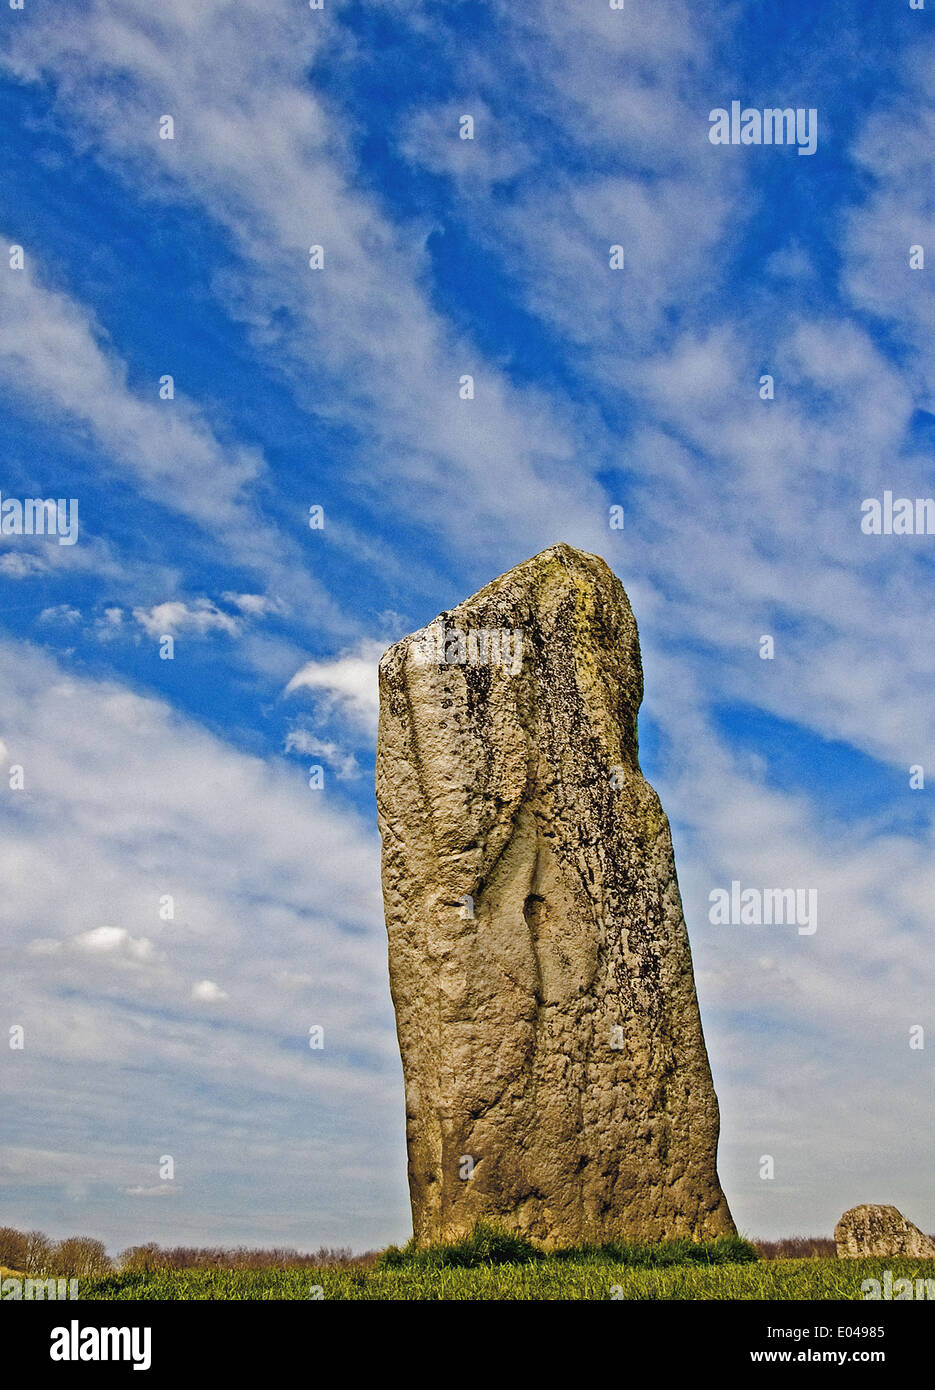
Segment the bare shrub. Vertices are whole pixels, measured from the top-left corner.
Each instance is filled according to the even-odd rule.
[[[796,1236],[772,1241],[754,1240],[753,1243],[760,1258],[765,1260],[782,1259],[801,1259],[806,1258],[823,1259],[836,1257],[836,1248],[834,1240],[829,1237]]]
[[[27,1259],[27,1238],[25,1234],[9,1227],[1,1227],[0,1232],[0,1265],[13,1271],[25,1272]]]
[[[261,1249],[213,1247],[178,1247],[163,1248],[154,1243],[129,1248],[120,1258],[120,1271],[144,1273],[156,1269],[184,1270],[213,1269],[237,1270],[368,1267],[374,1263],[377,1251],[355,1256],[349,1249],[323,1247],[313,1253],[300,1252],[287,1246]]]
[[[47,1274],[51,1272],[53,1245],[52,1241],[41,1232],[33,1230],[25,1234],[26,1246],[24,1272],[31,1276]]]
[[[118,1261],[121,1272],[147,1274],[159,1269],[167,1267],[166,1254],[155,1242],[128,1248],[120,1256]]]
[[[64,1239],[55,1246],[51,1254],[51,1272],[57,1275],[83,1279],[98,1277],[109,1272],[112,1266],[102,1241],[86,1236],[75,1236]]]

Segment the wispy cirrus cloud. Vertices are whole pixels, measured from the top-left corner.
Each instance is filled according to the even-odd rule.
[[[178,396],[171,401],[147,400],[128,385],[126,366],[90,310],[65,292],[51,287],[35,269],[35,255],[30,247],[23,271],[12,271],[0,281],[0,375],[12,397],[46,417],[59,414],[64,429],[76,423],[87,432],[116,482],[127,482],[149,500],[198,524],[211,549],[236,547],[239,565],[265,577],[271,588],[289,595],[302,613],[339,631],[352,625],[309,572],[298,534],[287,535],[255,505],[247,490],[265,475],[266,463],[255,447],[222,443],[195,403]],[[3,563],[12,578],[48,571],[52,565],[86,568],[98,561],[102,575],[136,576],[144,585],[159,581],[152,564],[130,555],[118,566],[94,535],[93,522],[89,538],[83,532],[78,558],[65,562],[48,547],[4,555]],[[133,550],[132,519],[117,543]],[[272,611],[282,600],[248,595]]]
[[[154,15],[142,0],[93,1],[80,20],[51,26],[40,19],[15,38],[7,68],[20,80],[50,80],[62,107],[92,132],[101,157],[129,178],[145,182],[149,195],[193,202],[225,229],[240,262],[216,282],[230,309],[251,327],[255,348],[288,375],[293,389],[315,413],[361,431],[364,444],[344,468],[365,489],[375,456],[380,459],[382,506],[396,494],[412,518],[407,497],[386,485],[420,489],[416,522],[437,530],[461,550],[484,546],[491,524],[550,543],[556,508],[581,538],[595,540],[599,489],[576,466],[573,408],[560,408],[531,385],[520,391],[434,311],[423,288],[428,259],[408,228],[397,227],[354,182],[353,152],[345,130],[305,78],[309,64],[331,52],[335,31],[309,11],[272,23],[263,4],[209,5],[195,12],[174,4]],[[176,118],[175,140],[158,139],[158,117],[171,109]],[[458,393],[463,372],[476,376],[476,396],[469,409]],[[325,247],[325,271],[308,270],[311,244]],[[449,504],[452,469],[463,479],[456,510]],[[120,90],[121,119],[115,121],[112,92]]]

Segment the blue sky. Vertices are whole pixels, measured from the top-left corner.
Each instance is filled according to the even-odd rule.
[[[909,1049],[910,1028],[935,1026],[931,790],[910,788],[910,767],[932,762],[932,537],[862,534],[863,498],[933,495],[932,269],[910,269],[909,246],[935,246],[935,203],[927,160],[935,127],[932,9],[849,5],[517,4],[244,0],[99,0],[48,7],[26,0],[23,11],[1,9],[0,351],[2,496],[78,498],[79,543],[0,534],[0,770],[22,765],[24,790],[0,790],[3,1019],[26,1030],[26,1048],[6,1051],[0,1220],[57,1234],[88,1230],[117,1248],[137,1240],[374,1245],[408,1234],[401,1080],[386,973],[372,781],[378,653],[511,566],[560,539],[601,554],[625,583],[640,625],[646,677],[641,760],[669,812],[722,1121],[721,1174],[737,1223],[758,1236],[825,1231],[855,1202],[888,1201],[935,1230],[935,1204],[920,1157],[933,1143],[931,1050]],[[819,931],[711,925],[708,893],[737,879],[746,885],[816,888]],[[818,149],[711,145],[709,113],[732,102],[818,110]],[[309,765],[325,767],[324,789],[308,789]],[[325,1049],[308,1049],[310,1026],[325,1027]],[[159,1180],[161,1155],[174,1156],[176,1179]],[[610,506],[625,506],[625,529],[610,530]],[[310,245],[324,246],[324,269],[309,269]]]

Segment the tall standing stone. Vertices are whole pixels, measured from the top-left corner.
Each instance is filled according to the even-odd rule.
[[[716,1172],[719,1117],[699,1014],[667,818],[637,763],[637,714],[643,694],[637,627],[623,587],[601,559],[561,544],[518,566],[427,627],[393,645],[381,659],[377,787],[391,984],[405,1079],[410,1188],[415,1236],[420,1243],[455,1238],[484,1216],[551,1246],[622,1239],[711,1238],[735,1230]]]

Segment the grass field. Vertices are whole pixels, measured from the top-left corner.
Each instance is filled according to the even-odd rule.
[[[663,1268],[642,1268],[590,1260],[568,1260],[471,1268],[399,1268],[360,1270],[348,1269],[159,1271],[148,1274],[120,1274],[81,1283],[82,1299],[160,1300],[293,1300],[319,1296],[334,1300],[608,1300],[614,1297],[632,1300],[861,1300],[861,1281],[872,1277],[882,1282],[885,1269],[895,1278],[935,1280],[935,1261],[802,1259],[761,1261],[747,1264],[685,1265]]]

